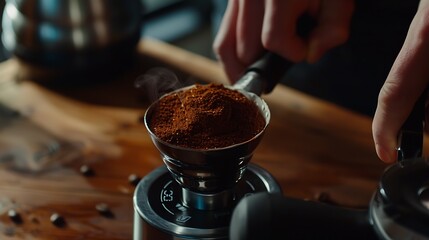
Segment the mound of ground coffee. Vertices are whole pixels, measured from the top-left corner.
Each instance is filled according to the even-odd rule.
[[[262,131],[265,125],[265,119],[255,104],[238,91],[226,88],[222,85],[218,84],[212,84],[202,85],[198,84],[191,88],[170,94],[160,99],[149,121],[149,126],[155,135],[164,141],[177,146],[196,149],[206,149],[221,148],[247,141]]]

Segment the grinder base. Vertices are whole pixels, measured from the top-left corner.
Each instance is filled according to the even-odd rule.
[[[214,210],[203,210],[196,208],[186,206],[183,202],[183,189],[172,177],[170,173],[165,166],[159,167],[142,179],[136,188],[133,199],[134,207],[134,227],[133,240],[144,240],[155,239],[162,240],[173,239],[177,240],[186,239],[228,239],[229,233],[229,225],[234,206],[244,197],[257,192],[281,193],[281,188],[272,176],[265,170],[250,162],[244,175],[234,189],[231,189],[233,198],[233,206],[230,208]]]

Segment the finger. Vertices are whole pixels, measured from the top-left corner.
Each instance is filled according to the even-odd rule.
[[[349,36],[350,24],[354,10],[354,0],[326,0],[321,3],[319,12],[317,18],[318,25],[312,32],[309,41],[309,47],[307,55],[307,60],[309,63],[313,63],[320,59],[327,51],[337,46],[346,42]]]
[[[237,50],[237,55],[242,64],[247,66],[254,62],[258,58],[262,55],[263,49],[261,39],[261,35],[264,16],[264,1],[258,0],[240,0],[240,7],[238,12],[237,29],[237,44],[236,42]]]
[[[230,82],[235,82],[238,78],[243,70],[245,66],[241,63],[236,54],[237,52],[236,41],[236,30],[237,26],[236,24],[238,16],[239,4],[238,0],[230,0],[227,7],[218,32],[213,43],[213,49],[215,54],[226,74]]]
[[[301,16],[309,10],[310,4],[308,0],[266,0],[266,5],[264,17],[264,22],[262,30],[262,42],[264,47],[269,50],[275,52],[292,61],[297,62],[304,60],[307,51],[307,47],[305,41],[301,37],[296,34],[296,27],[298,19]]]
[[[429,69],[427,66],[427,59],[429,55],[429,25],[425,16],[429,14],[429,7],[420,7],[412,22],[404,44],[380,92],[378,100],[378,105],[374,116],[372,128],[375,146],[379,159],[392,164],[396,159],[397,135],[401,127],[412,110],[413,106],[428,84],[429,78]]]

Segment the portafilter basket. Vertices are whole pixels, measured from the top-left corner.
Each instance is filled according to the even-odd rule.
[[[244,142],[222,148],[202,149],[198,149],[186,148],[170,144],[162,140],[153,133],[149,123],[158,101],[151,105],[145,114],[144,121],[153,142],[160,152],[163,160],[169,170],[173,175],[174,179],[180,183],[183,187],[192,191],[208,193],[218,192],[233,187],[242,176],[247,165],[253,154],[253,152],[259,143],[270,120],[270,112],[266,103],[255,94],[243,91],[239,91],[258,106],[265,119],[265,125],[264,129],[252,138]],[[178,91],[183,91],[194,86],[190,86],[174,91],[173,94]]]
[[[164,162],[176,181],[185,189],[195,192],[207,194],[214,194],[232,188],[240,180],[244,173],[248,163],[251,159],[254,151],[258,145],[270,121],[270,110],[266,103],[259,95],[264,92],[266,93],[270,92],[278,81],[289,67],[291,63],[278,56],[271,53],[268,53],[254,64],[249,67],[243,77],[232,86],[224,86],[240,92],[253,102],[259,109],[263,115],[266,123],[264,129],[252,138],[244,142],[221,148],[205,149],[198,149],[186,148],[170,144],[162,140],[156,136],[150,127],[150,123],[153,112],[160,100],[153,103],[147,110],[144,117],[144,123],[149,133],[154,144],[160,152]],[[195,86],[190,86],[179,89],[173,92],[182,91]]]

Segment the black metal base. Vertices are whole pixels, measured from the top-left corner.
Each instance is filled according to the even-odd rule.
[[[229,226],[232,213],[235,206],[243,197],[259,192],[281,193],[281,188],[272,176],[265,170],[253,164],[249,164],[243,177],[232,191],[232,203],[230,208],[214,210],[201,210],[201,208],[189,207],[183,202],[183,190],[179,184],[173,179],[170,173],[165,166],[158,168],[141,180],[135,191],[133,200],[135,212],[134,221],[134,240],[146,240],[153,239],[162,240],[173,239],[177,240],[186,239],[228,239],[229,233]],[[215,198],[216,194],[206,194],[208,199]]]

